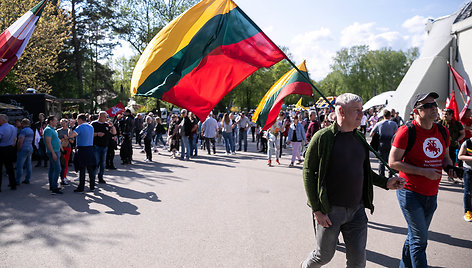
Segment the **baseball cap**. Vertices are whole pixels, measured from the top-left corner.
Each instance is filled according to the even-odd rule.
[[[415,95],[411,100],[410,105],[411,109],[413,109],[417,106],[418,102],[425,100],[428,97],[432,97],[435,99],[439,98],[439,95],[435,92],[432,92],[428,93],[424,93]]]

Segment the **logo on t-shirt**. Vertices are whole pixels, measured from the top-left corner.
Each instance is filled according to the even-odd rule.
[[[443,151],[443,147],[441,143],[438,138],[432,137],[426,139],[423,144],[423,150],[427,157],[428,156],[430,158],[435,158],[439,157],[442,153]]]

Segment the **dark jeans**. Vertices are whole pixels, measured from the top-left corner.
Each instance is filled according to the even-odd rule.
[[[113,168],[114,166],[114,161],[115,151],[114,146],[109,146],[107,150],[106,159],[106,168]]]
[[[205,145],[208,151],[208,154],[210,154],[210,142],[212,145],[213,153],[216,154],[215,138],[209,138],[205,137]]]
[[[96,166],[86,166],[88,167],[83,167],[79,168],[79,184],[77,188],[77,189],[84,190],[85,184],[85,172],[87,171],[89,175],[89,182],[90,188],[92,191],[95,187],[95,179],[94,175]]]
[[[239,129],[239,138],[238,147],[238,151],[241,151],[242,146],[242,142],[244,142],[244,151],[247,151],[247,130],[244,129],[244,128],[240,128],[242,129]]]
[[[16,183],[14,170],[13,165],[13,160],[16,154],[15,149],[13,146],[3,146],[5,147],[0,147],[0,189],[1,191],[1,187],[3,172],[3,165],[5,165],[6,171],[9,178],[9,184],[12,189],[16,189]]]
[[[152,139],[144,139],[144,144],[145,148],[144,149],[146,153],[146,159],[151,160],[152,160],[152,144],[151,146]]]
[[[401,209],[408,226],[408,234],[403,249],[400,267],[428,267],[427,264],[426,251],[428,236],[428,230],[434,213],[437,207],[437,195],[431,196],[426,196],[406,189],[397,190],[397,198]]]
[[[472,170],[467,168],[463,168],[465,169],[463,181],[464,185],[464,213],[466,213],[468,211],[472,211],[471,196]]]
[[[94,153],[96,161],[96,168],[93,175],[94,177],[96,176],[98,170],[98,178],[99,180],[103,180],[103,178],[105,170],[106,156],[108,148],[109,147],[99,146],[94,146]]]
[[[132,147],[132,143],[131,138],[133,138],[129,135],[125,135],[123,138],[120,150],[120,155],[121,159],[125,164],[127,163],[131,163],[132,159],[132,153],[133,155]]]
[[[315,222],[316,249],[310,253],[307,259],[303,262],[302,267],[307,267],[311,268],[316,267],[320,267],[326,264],[331,260],[335,253],[340,231],[345,242],[347,263],[346,264],[347,267],[365,267],[366,263],[366,254],[365,250],[367,238],[367,223],[368,221],[363,204],[356,208],[348,208],[336,206],[332,206],[331,210],[328,214],[332,224],[330,227],[326,228],[320,225]]]

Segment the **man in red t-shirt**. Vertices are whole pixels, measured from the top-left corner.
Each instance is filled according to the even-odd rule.
[[[449,156],[449,148],[450,142],[449,133],[445,127],[446,140],[439,130],[440,125],[434,123],[438,115],[437,104],[434,100],[439,97],[437,93],[433,93],[416,95],[410,103],[416,118],[412,122],[416,131],[416,140],[410,151],[405,152],[408,142],[408,126],[403,126],[398,129],[389,156],[389,163],[392,168],[400,171],[399,176],[406,179],[404,189],[397,191],[397,197],[405,219],[408,225],[408,234],[403,249],[400,267],[427,267],[426,252],[428,229],[437,205],[437,196],[439,184],[442,176],[442,169],[448,170],[448,176],[456,177],[452,168],[452,162]]]

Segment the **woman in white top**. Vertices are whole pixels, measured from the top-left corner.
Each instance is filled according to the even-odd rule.
[[[222,134],[224,139],[226,151],[226,155],[229,155],[230,153],[234,155],[235,153],[235,148],[233,132],[234,125],[228,113],[225,113],[223,119],[222,121],[221,119],[221,124]]]

